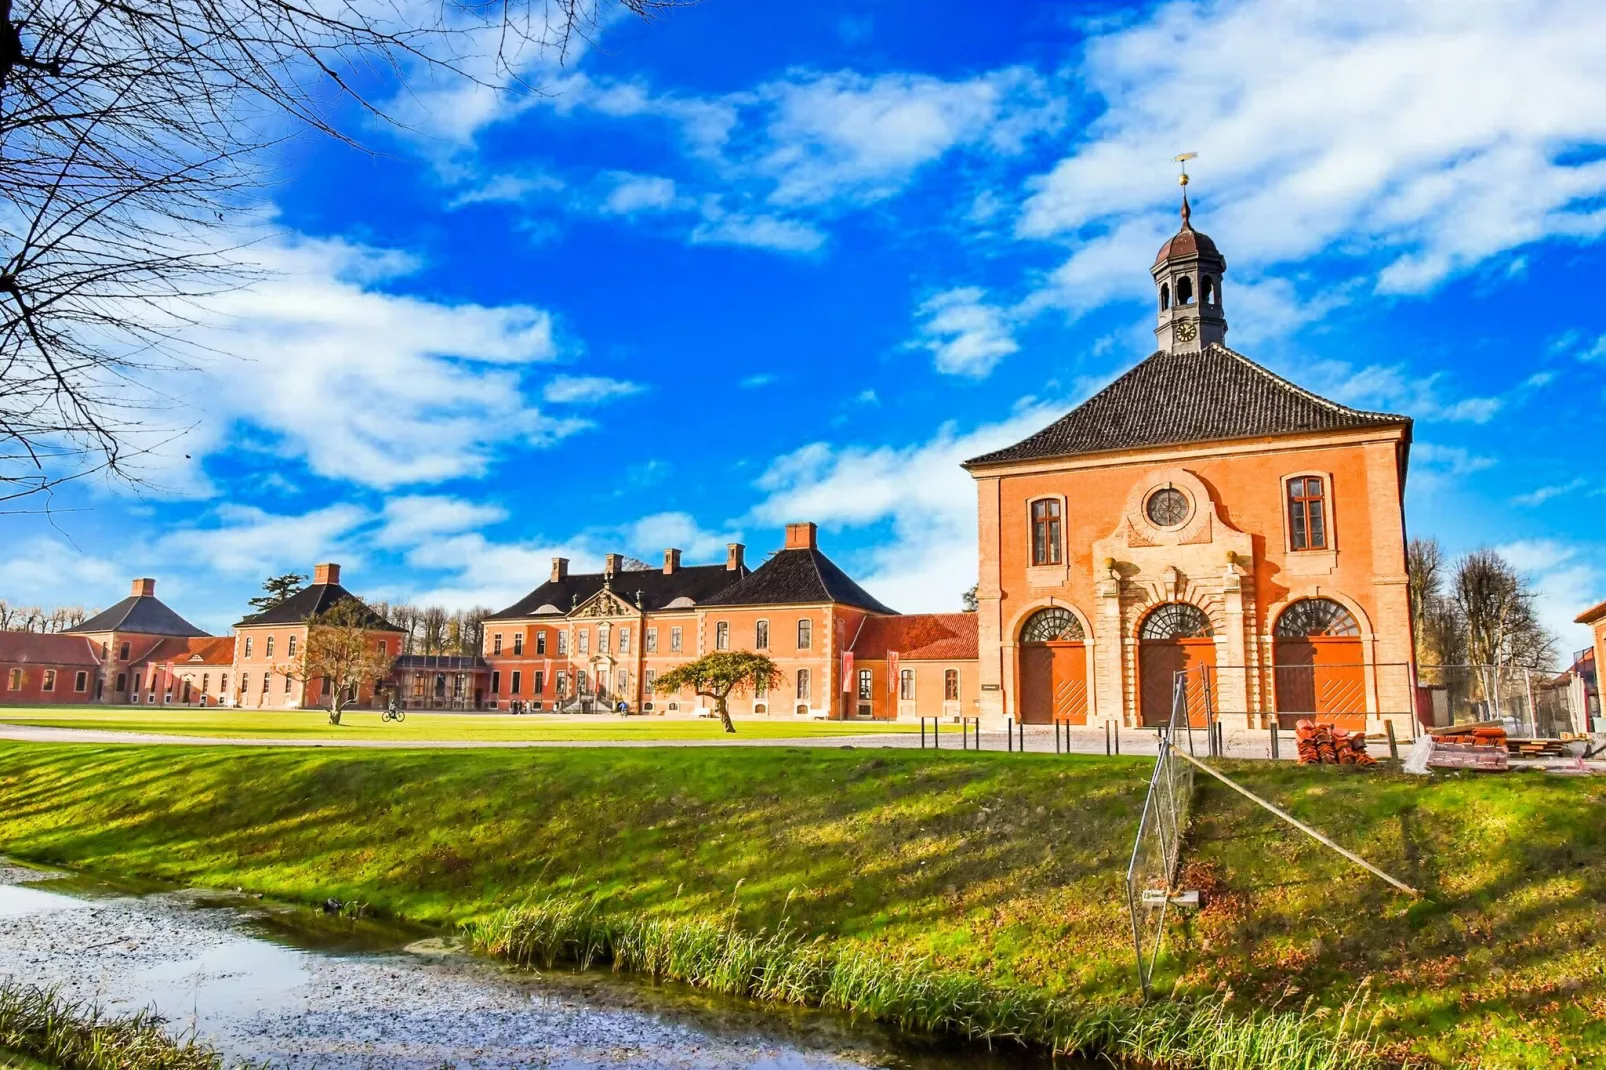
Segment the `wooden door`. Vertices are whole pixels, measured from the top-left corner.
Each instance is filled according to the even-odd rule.
[[[1144,639],[1139,642],[1139,685],[1142,722],[1144,726],[1160,726],[1170,723],[1176,672],[1187,673],[1184,684],[1189,723],[1196,727],[1207,727],[1214,704],[1215,679],[1209,679],[1207,689],[1205,674],[1215,666],[1215,644],[1212,638],[1189,638],[1185,639]]]
[[[1078,642],[1052,642],[1048,647],[1052,657],[1053,683],[1052,720],[1079,725],[1086,725],[1088,709],[1087,664],[1085,644]]]
[[[1052,718],[1054,687],[1054,657],[1052,649],[1046,645],[1027,644],[1020,647],[1020,689],[1017,713],[1021,722],[1037,724],[1050,722]]]
[[[1275,652],[1276,699],[1280,725],[1291,728],[1301,717],[1314,717],[1351,730],[1364,730],[1367,714],[1365,677],[1361,639],[1341,635],[1278,639]]]

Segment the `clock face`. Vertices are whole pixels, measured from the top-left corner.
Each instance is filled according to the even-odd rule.
[[[1183,342],[1191,342],[1196,338],[1198,331],[1197,324],[1190,320],[1186,320],[1178,323],[1175,328],[1175,335],[1177,339]]]

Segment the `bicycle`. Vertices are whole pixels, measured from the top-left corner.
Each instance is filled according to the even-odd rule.
[[[382,722],[395,722],[399,723],[405,720],[405,712],[399,708],[387,708],[382,714]]]

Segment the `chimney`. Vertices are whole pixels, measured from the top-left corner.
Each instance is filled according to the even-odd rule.
[[[611,577],[617,575],[621,570],[621,555],[617,553],[610,553],[605,555],[604,570],[604,574]]]
[[[817,526],[812,522],[786,524],[786,534],[785,549],[817,549]]]
[[[155,597],[155,578],[137,578],[132,581],[132,597]]]
[[[340,580],[340,565],[335,563],[323,563],[315,565],[313,580],[314,585],[339,584]]]
[[[550,582],[559,582],[567,578],[568,572],[569,559],[562,557],[554,557],[552,560],[552,565],[550,577]]]
[[[674,574],[680,567],[681,550],[677,548],[669,548],[664,551],[664,557],[663,574]]]
[[[726,569],[733,571],[739,570],[743,567],[745,546],[740,543],[729,543],[727,547],[727,556]]]

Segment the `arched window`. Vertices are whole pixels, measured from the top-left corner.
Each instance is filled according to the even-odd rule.
[[[1356,619],[1343,605],[1330,599],[1320,598],[1309,598],[1295,601],[1285,609],[1276,622],[1274,633],[1278,638],[1298,638],[1328,636],[1335,637],[1355,637],[1361,634]]]
[[[274,655],[275,636],[269,635],[265,642],[265,656],[270,658]]]
[[[902,669],[900,672],[899,689],[900,700],[911,701],[915,698],[915,675],[913,669]]]
[[[944,697],[946,701],[958,701],[960,697],[959,692],[959,671],[955,669],[947,669],[944,674]]]
[[[767,650],[769,647],[769,622],[765,620],[756,621],[755,628],[755,650]]]
[[[1168,310],[1170,306],[1170,291],[1169,284],[1162,283],[1160,289],[1160,311]]]
[[[1213,634],[1209,620],[1202,610],[1192,604],[1172,602],[1161,605],[1145,619],[1140,631],[1140,638],[1147,640],[1174,640],[1192,638],[1210,638]]]
[[[1061,502],[1057,499],[1039,499],[1031,503],[1032,541],[1032,565],[1058,565],[1063,561],[1061,545],[1062,529]]]
[[[725,651],[729,649],[729,623],[721,621],[716,623],[715,628],[715,649],[719,651]]]
[[[796,697],[799,701],[808,700],[810,696],[810,669],[797,669],[796,678]]]
[[[797,649],[802,650],[810,649],[812,644],[812,627],[810,619],[800,619],[797,623]]]
[[[1190,276],[1183,275],[1177,280],[1176,297],[1178,306],[1192,305],[1194,299],[1193,286]]]
[[[1216,303],[1215,283],[1212,277],[1204,274],[1201,278],[1201,300],[1203,304],[1212,305]]]
[[[294,658],[297,652],[297,636],[291,635],[287,641],[287,656]]]
[[[1294,477],[1288,481],[1288,507],[1290,546],[1292,550],[1326,549],[1328,542],[1325,530],[1326,517],[1324,481],[1320,476]]]
[[[1022,629],[1021,638],[1022,643],[1043,643],[1053,641],[1083,641],[1084,633],[1080,623],[1070,611],[1061,607],[1050,607],[1037,612],[1028,619]]]

